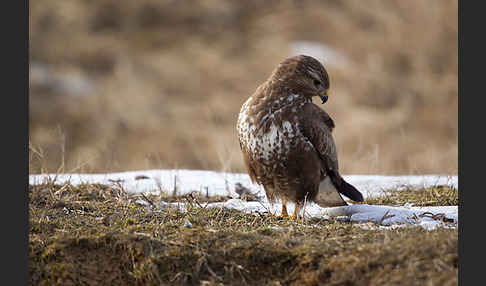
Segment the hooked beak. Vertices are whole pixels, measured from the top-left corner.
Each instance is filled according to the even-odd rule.
[[[326,88],[323,93],[319,93],[319,97],[321,98],[322,102],[322,104],[326,103],[328,99],[328,91]]]

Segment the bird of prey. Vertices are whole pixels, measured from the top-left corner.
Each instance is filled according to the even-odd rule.
[[[279,198],[282,202],[281,217],[288,217],[286,202],[296,203],[292,217],[296,219],[304,203],[312,201],[323,207],[340,206],[347,205],[340,193],[354,201],[363,202],[363,196],[357,189],[345,181],[339,173],[337,153],[332,134],[334,122],[326,112],[312,102],[312,97],[319,96],[323,104],[328,100],[329,80],[327,71],[319,61],[312,57],[304,55],[300,55],[286,59],[275,68],[268,79],[258,87],[242,106],[237,120],[237,132],[245,166],[252,181],[263,186],[269,202],[273,204]]]

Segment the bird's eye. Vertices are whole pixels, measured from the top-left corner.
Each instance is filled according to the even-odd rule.
[[[313,82],[316,87],[319,87],[317,86],[321,85],[321,83],[318,79],[317,81],[315,78]]]

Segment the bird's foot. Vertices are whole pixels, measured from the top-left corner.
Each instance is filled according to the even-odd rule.
[[[286,202],[284,200],[282,203],[282,209],[281,213],[279,217],[284,219],[288,219],[289,217],[286,206]]]
[[[287,216],[283,216],[281,213],[280,215],[274,214],[270,212],[266,212],[265,215],[266,217],[271,219],[274,220],[287,220],[288,218],[288,214]]]
[[[300,206],[296,204],[294,210],[293,214],[290,217],[291,220],[297,221],[299,218]]]

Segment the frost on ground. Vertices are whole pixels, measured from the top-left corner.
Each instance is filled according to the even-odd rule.
[[[75,185],[83,183],[112,185],[116,184],[128,193],[160,193],[176,195],[182,195],[196,192],[200,195],[208,197],[217,196],[226,196],[232,198],[224,202],[207,203],[205,207],[223,207],[253,213],[272,213],[278,215],[282,206],[278,203],[272,205],[267,201],[263,190],[260,186],[252,183],[246,174],[191,170],[148,170],[140,171],[100,174],[53,174],[29,175],[29,184],[33,185],[42,184],[49,180],[53,181],[58,184],[69,183]],[[430,230],[439,227],[456,227],[458,222],[458,206],[438,206],[434,207],[394,206],[355,204],[350,206],[329,208],[322,208],[313,203],[306,204],[304,210],[306,218],[316,218],[324,219],[340,217],[345,217],[353,222],[366,223],[381,227],[394,227],[406,225],[418,225]],[[385,190],[400,190],[406,188],[424,188],[443,185],[458,189],[458,176],[429,175],[409,176],[345,175],[345,180],[352,184],[360,190],[365,198],[377,197],[383,195]],[[242,189],[261,199],[257,201],[249,201],[241,199]],[[293,206],[289,205],[288,210],[293,212]],[[178,207],[184,208],[183,204],[177,203]]]

